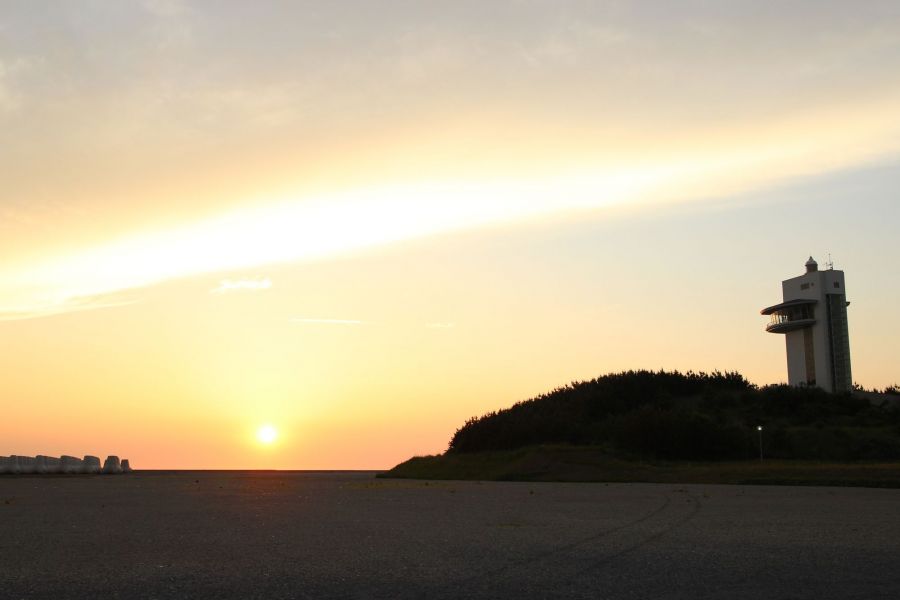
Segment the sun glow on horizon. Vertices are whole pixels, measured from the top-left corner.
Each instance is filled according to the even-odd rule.
[[[0,331],[4,410],[0,425],[0,455],[116,453],[138,468],[385,469],[414,455],[440,454],[460,423],[562,385],[632,368],[739,371],[757,386],[784,381],[784,349],[760,324],[758,312],[811,254],[847,270],[854,380],[867,387],[897,385],[896,339],[900,336],[900,278],[890,276],[900,216],[900,15],[890,2],[757,3],[587,2],[409,2],[215,2],[145,0],[130,3],[86,2],[65,11],[39,3],[0,3],[0,175]]]
[[[256,437],[259,442],[264,445],[272,445],[278,438],[278,432],[276,428],[270,424],[266,424],[259,428],[256,433]]]

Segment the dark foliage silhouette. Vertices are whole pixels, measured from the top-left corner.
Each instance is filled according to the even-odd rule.
[[[596,445],[622,456],[658,459],[717,460],[751,458],[759,455],[757,425],[764,426],[763,441],[767,457],[854,460],[900,458],[900,409],[876,406],[866,399],[847,394],[829,394],[817,388],[794,388],[782,384],[757,388],[737,372],[696,373],[629,371],[571,384],[517,404],[509,408],[468,420],[454,435],[447,451],[454,453],[505,450],[543,444]]]

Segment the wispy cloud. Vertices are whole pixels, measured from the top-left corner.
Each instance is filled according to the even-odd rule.
[[[856,107],[840,119],[826,112],[751,131],[736,131],[726,144],[715,138],[693,151],[619,167],[583,167],[550,176],[493,178],[488,180],[430,182],[355,189],[339,193],[242,208],[201,222],[188,223],[172,230],[151,232],[8,271],[0,268],[0,310],[31,309],[36,297],[95,295],[151,285],[173,278],[226,270],[259,268],[269,264],[301,260],[311,261],[352,251],[436,234],[618,205],[681,202],[748,191],[796,177],[862,164],[900,150],[899,104]],[[268,289],[270,282],[223,281],[216,293]]]
[[[0,118],[5,124],[0,164],[18,175],[6,183],[0,209],[0,312],[17,315],[66,310],[66,298],[113,292],[191,276],[255,271],[271,264],[318,260],[381,245],[484,226],[503,225],[617,205],[705,200],[896,157],[900,151],[900,90],[896,85],[900,39],[892,9],[825,3],[814,20],[802,6],[773,11],[674,7],[663,1],[612,11],[588,2],[562,9],[552,3],[497,2],[490,21],[476,6],[425,10],[384,9],[376,26],[360,27],[347,3],[324,3],[314,19],[300,3],[286,3],[281,12],[226,3],[144,0],[139,3],[79,7],[82,18],[35,3],[0,25],[17,33],[0,55]],[[195,189],[204,199],[184,212],[197,217],[157,230],[134,230],[110,200],[126,188],[182,190],[171,201],[191,204]],[[136,202],[149,222],[167,222],[175,206]],[[84,212],[76,220],[38,206],[56,197]],[[258,283],[223,282],[213,293],[267,290]],[[21,235],[10,245],[8,233],[42,226],[48,234]],[[296,171],[297,158],[309,156],[308,173],[324,172],[310,179]],[[170,159],[173,146],[189,161],[184,171]],[[40,246],[56,228],[66,237],[57,243]],[[219,172],[234,173],[234,185],[222,186]],[[52,182],[46,178],[47,164],[59,165]],[[229,44],[235,30],[246,33],[240,44]],[[248,151],[263,158],[244,168]],[[281,20],[309,29],[278,28]],[[131,171],[153,179],[120,178]],[[114,18],[119,27],[93,28]],[[245,32],[247,18],[261,25]],[[128,61],[115,51],[128,45]],[[448,100],[446,86],[459,92]]]
[[[0,309],[0,322],[7,321],[17,321],[41,318],[78,312],[101,309],[120,307],[135,304],[139,300],[116,293],[91,296],[82,296],[69,298],[49,304],[37,305],[30,309]]]
[[[366,321],[351,319],[340,319],[318,318],[308,318],[297,317],[289,319],[291,323],[300,324],[320,324],[343,325],[357,325],[364,324]]]
[[[359,188],[342,192],[255,205],[166,231],[149,232],[33,264],[0,269],[0,310],[31,309],[35,298],[94,295],[156,284],[169,279],[226,270],[259,268],[272,263],[310,261],[385,244],[449,232],[628,204],[645,205],[691,201],[772,186],[785,180],[859,165],[900,151],[900,103],[886,101],[852,107],[840,114],[824,111],[780,123],[717,134],[694,149],[686,147],[676,156],[664,154],[631,164],[588,167],[586,162],[556,174],[453,181],[430,181]],[[217,289],[221,292],[268,289],[270,282],[225,281]]]
[[[228,279],[220,281],[218,287],[211,289],[209,293],[218,294],[246,291],[262,291],[270,289],[272,285],[271,279],[265,278],[263,279],[250,279],[232,280]]]

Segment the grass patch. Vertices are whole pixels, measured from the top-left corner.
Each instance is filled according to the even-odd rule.
[[[789,460],[702,462],[672,461],[646,461],[628,460],[611,456],[599,447],[542,445],[509,450],[467,453],[449,453],[433,456],[415,457],[378,476],[385,478],[456,480],[513,481],[697,483],[731,484],[847,486],[900,488],[900,462],[836,462]]]

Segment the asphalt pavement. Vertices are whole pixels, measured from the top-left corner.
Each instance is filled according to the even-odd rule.
[[[435,482],[375,479],[372,472],[139,472],[121,476],[0,476],[0,598],[429,598],[752,598],[797,599],[900,598],[900,490],[814,487],[573,483]]]

